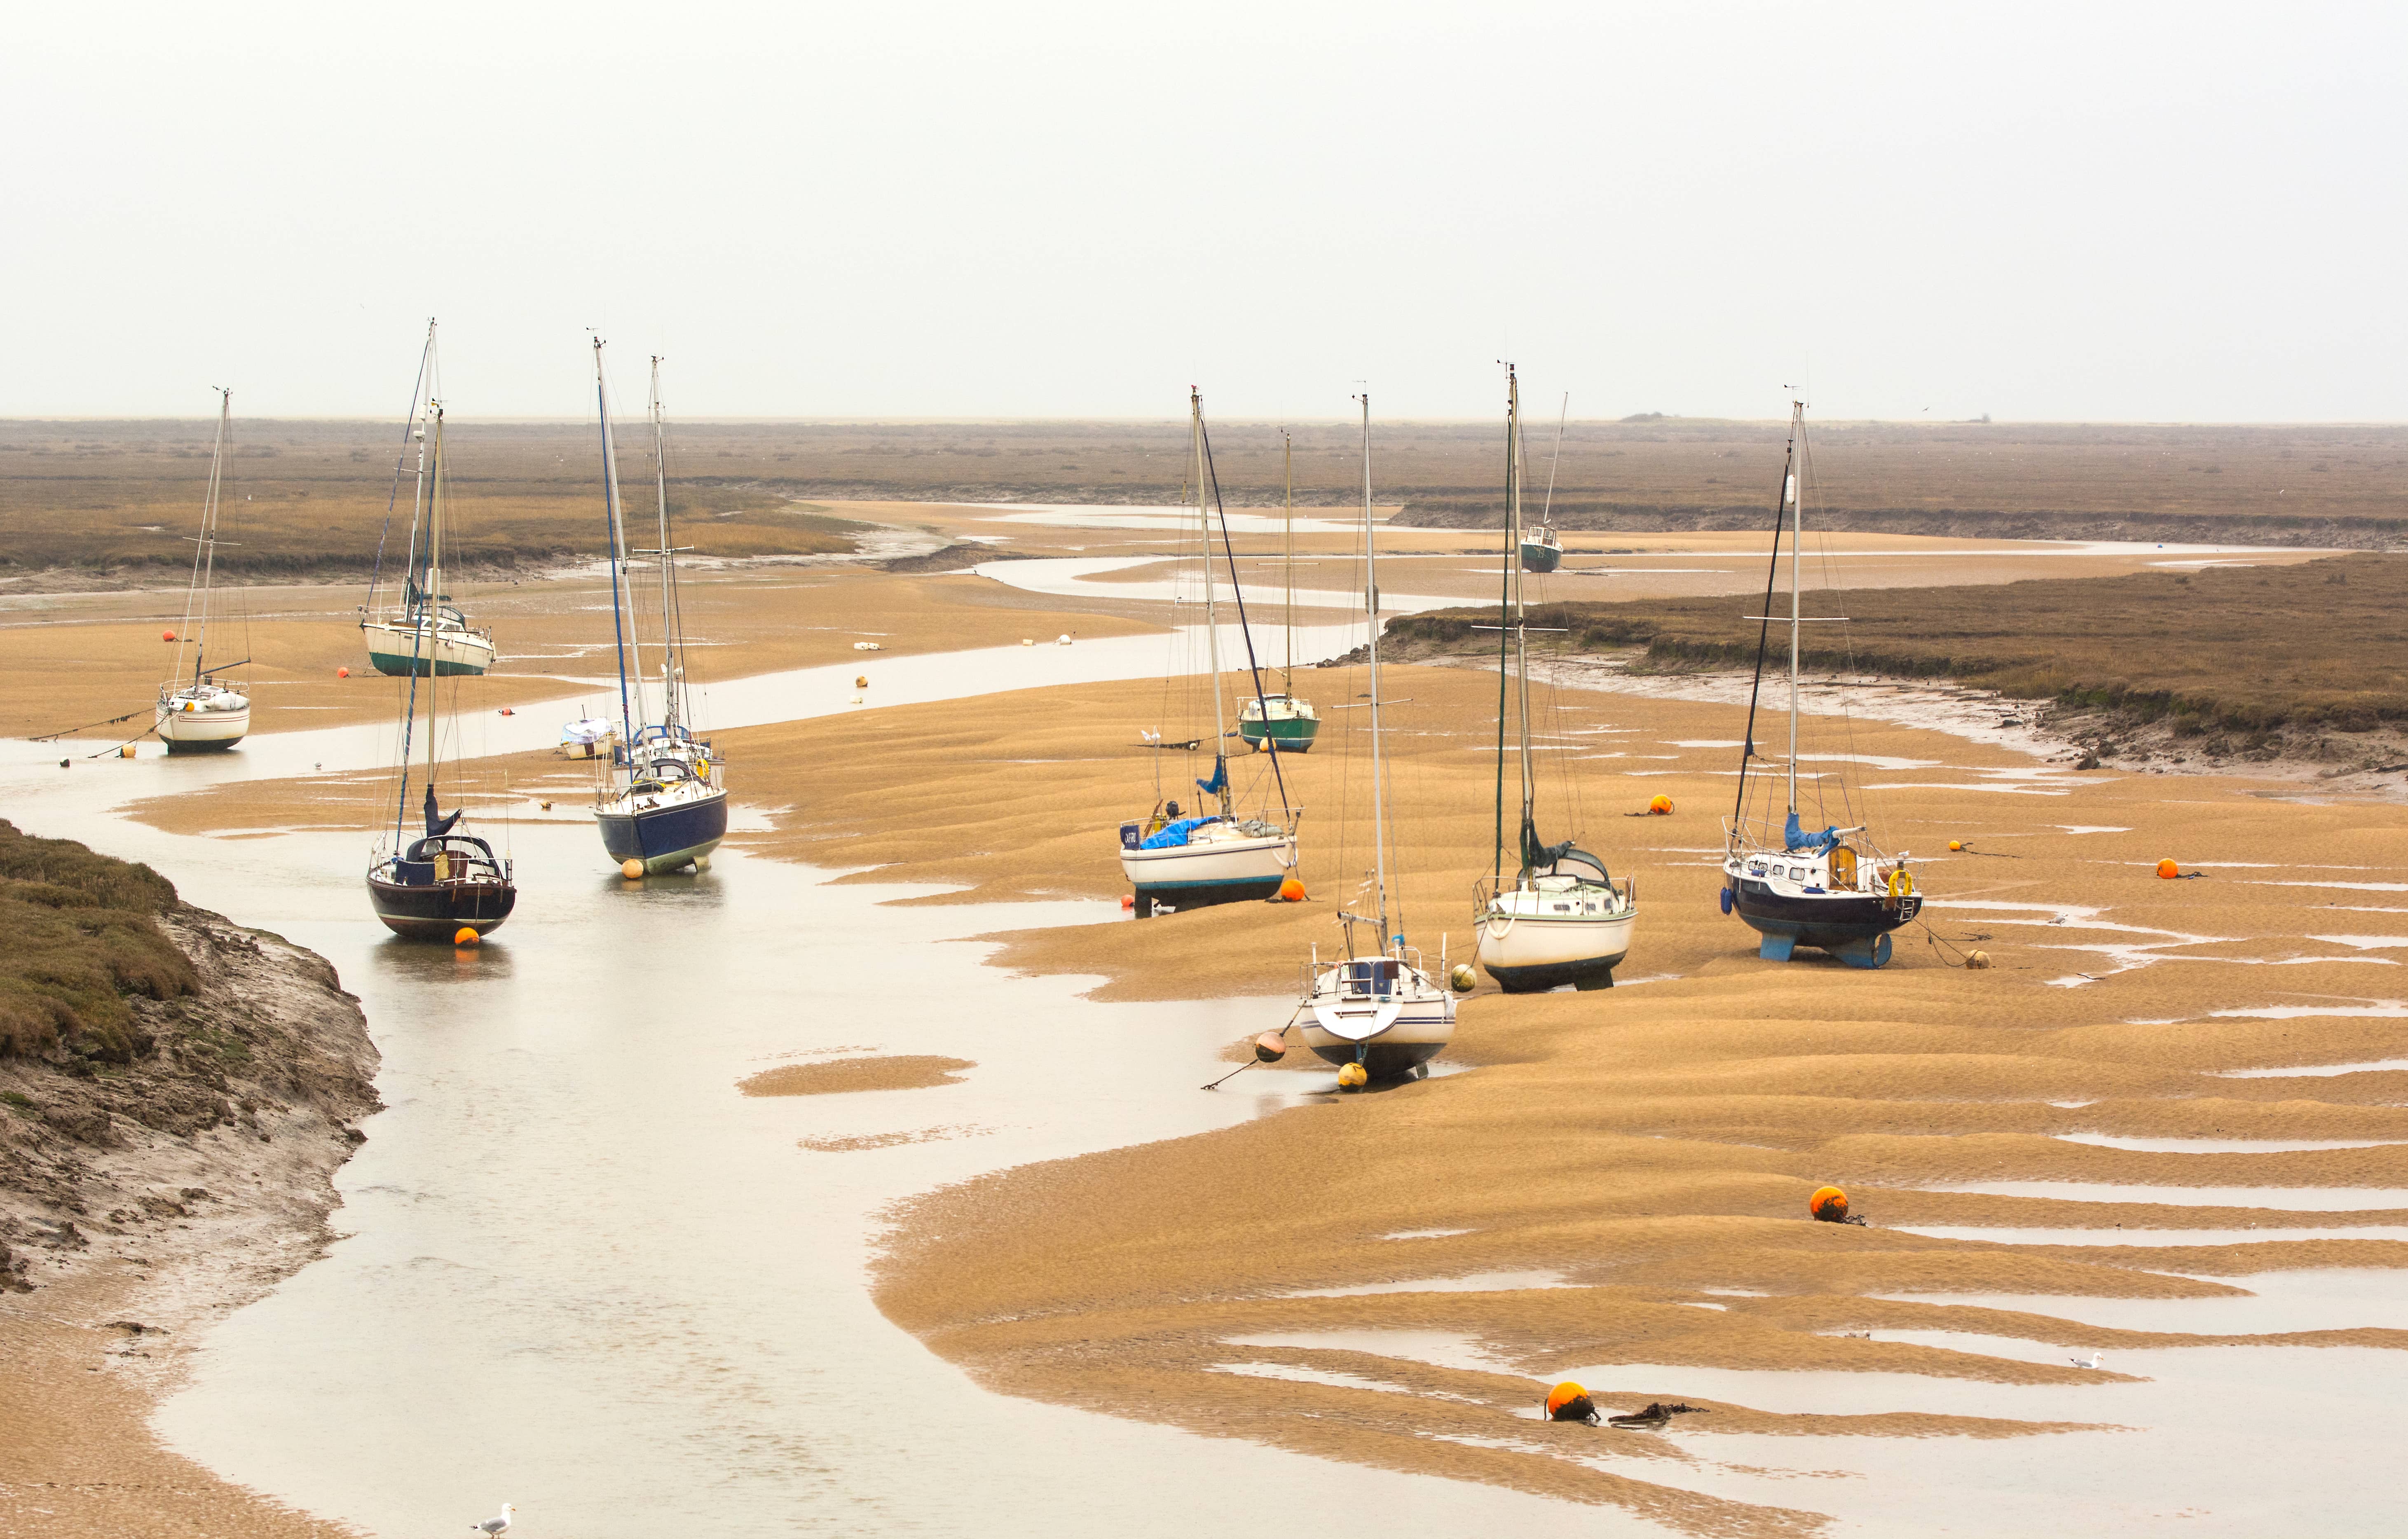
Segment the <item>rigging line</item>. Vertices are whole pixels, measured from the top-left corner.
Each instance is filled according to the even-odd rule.
[[[1565,391],[1559,411],[1559,422],[1552,455],[1549,479],[1542,508],[1542,526],[1551,526],[1552,493],[1555,489],[1569,404],[1569,391]]]
[[[1778,579],[1783,517],[1790,493],[1790,474],[1795,463],[1796,442],[1793,436],[1785,453],[1782,478],[1776,496],[1772,549],[1760,627],[1759,643],[1751,689],[1748,718],[1743,738],[1739,791],[1733,816],[1735,823],[1743,818],[1748,784],[1747,765],[1756,755],[1752,731],[1757,715],[1763,665],[1769,648],[1769,636],[1773,595]]]
[[[1502,510],[1503,556],[1500,567],[1499,639],[1492,857],[1492,883],[1501,881],[1503,837],[1503,796],[1508,701],[1508,677],[1512,641],[1512,602],[1515,563],[1518,560],[1518,531],[1515,526],[1513,495],[1515,474],[1513,432],[1509,397],[1509,419],[1506,428],[1505,457],[1505,505]]]
[[[393,514],[397,503],[398,483],[408,462],[411,432],[417,425],[420,402],[426,398],[426,373],[435,340],[436,320],[431,318],[408,411],[388,498],[388,507],[380,533],[366,607],[368,614],[373,614]]]
[[[1239,619],[1267,743],[1273,741],[1270,736],[1270,716],[1262,681],[1262,670],[1255,654],[1237,566],[1210,445],[1209,427],[1202,423],[1199,413],[1198,425],[1202,435],[1206,472],[1211,481],[1215,510],[1220,516],[1222,543],[1229,564],[1232,592],[1239,613]],[[1293,819],[1294,809],[1290,804],[1278,751],[1273,746],[1267,753],[1280,791],[1283,813]],[[1211,561],[1210,532],[1208,528],[1206,560]]]

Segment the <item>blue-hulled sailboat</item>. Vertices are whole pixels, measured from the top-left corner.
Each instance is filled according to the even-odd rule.
[[[621,740],[595,797],[596,822],[607,852],[624,868],[639,867],[645,875],[707,866],[724,835],[728,816],[724,764],[692,727],[679,591],[666,491],[665,434],[659,385],[659,356],[652,357],[651,402],[655,462],[659,545],[652,550],[629,550],[620,501],[617,465],[603,365],[604,343],[594,340],[611,568],[614,632],[622,707]],[[660,648],[658,714],[649,709],[630,556],[654,557],[659,576]]]

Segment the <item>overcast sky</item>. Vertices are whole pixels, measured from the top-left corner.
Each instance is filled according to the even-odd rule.
[[[1781,415],[1793,384],[1827,417],[2243,420],[2408,419],[2406,21],[2402,7],[2284,5],[1054,5],[506,6],[48,6],[13,13],[1,63],[1,415],[205,415],[225,383],[243,415],[400,415],[426,317],[441,318],[448,406],[462,417],[590,411],[589,326],[611,340],[616,392],[639,405],[644,354],[662,351],[678,416],[1175,416],[1193,380],[1217,416],[1340,417],[1363,379],[1381,416],[1486,417],[1501,400],[1496,359],[1517,358],[1534,404],[1571,391],[1573,414]]]

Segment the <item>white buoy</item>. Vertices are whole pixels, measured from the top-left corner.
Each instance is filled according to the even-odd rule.
[[[1065,634],[1058,636],[1056,644],[1060,646],[1068,646],[1073,643],[1070,634]]]

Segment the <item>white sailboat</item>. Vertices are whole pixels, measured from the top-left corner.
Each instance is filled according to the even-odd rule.
[[[1280,820],[1273,820],[1268,806],[1252,818],[1241,818],[1236,813],[1226,751],[1228,731],[1225,707],[1209,489],[1211,484],[1200,392],[1191,391],[1191,428],[1196,509],[1204,536],[1203,586],[1210,690],[1213,711],[1213,774],[1195,783],[1203,794],[1216,799],[1217,811],[1182,815],[1175,799],[1158,804],[1146,819],[1120,823],[1120,864],[1131,886],[1137,917],[1274,895],[1297,862],[1296,813],[1284,804],[1283,784],[1273,755],[1273,776],[1283,788]],[[1253,668],[1257,704],[1264,699],[1259,667]],[[1228,544],[1225,519],[1221,535],[1226,553]],[[1234,592],[1237,574],[1232,559],[1231,578]]]
[[[1303,1040],[1322,1060],[1338,1065],[1360,1064],[1369,1079],[1394,1078],[1419,1072],[1452,1039],[1456,1002],[1443,983],[1425,971],[1420,952],[1407,945],[1400,915],[1395,931],[1390,929],[1384,774],[1381,749],[1379,639],[1368,393],[1360,396],[1363,418],[1363,513],[1374,865],[1368,890],[1370,914],[1343,910],[1338,916],[1344,928],[1347,959],[1324,967],[1315,953],[1301,1012]],[[1370,926],[1375,943],[1369,955],[1356,952],[1356,926]]]
[[[431,543],[423,471],[425,429],[416,406],[437,396],[437,327],[430,319],[408,431],[422,462],[414,497],[403,582],[398,600],[380,611],[376,598],[384,544],[380,540],[378,576],[372,576],[368,602],[362,606],[360,626],[371,664],[381,674],[395,677],[482,676],[496,657],[491,629],[473,627],[430,578]],[[395,490],[403,464],[396,463]],[[386,523],[390,526],[392,505],[390,498]]]
[[[248,734],[251,703],[239,686],[220,681],[215,676],[244,666],[250,658],[210,666],[207,662],[215,553],[230,432],[230,388],[220,388],[221,408],[183,627],[179,630],[176,669],[161,686],[154,712],[154,730],[170,753],[228,750]],[[183,662],[188,648],[193,655],[192,671],[187,680]]]
[[[1615,883],[1602,860],[1569,840],[1547,845],[1537,834],[1525,582],[1527,545],[1522,519],[1523,446],[1516,375],[1509,363],[1504,585],[1500,599],[1500,668],[1507,672],[1509,688],[1500,691],[1497,835],[1492,874],[1475,886],[1476,957],[1482,968],[1508,992],[1538,991],[1570,984],[1584,990],[1612,988],[1612,971],[1628,952],[1636,919],[1635,876]],[[1521,814],[1512,846],[1517,867],[1506,875],[1504,813],[1505,729],[1509,714],[1517,721]]]

